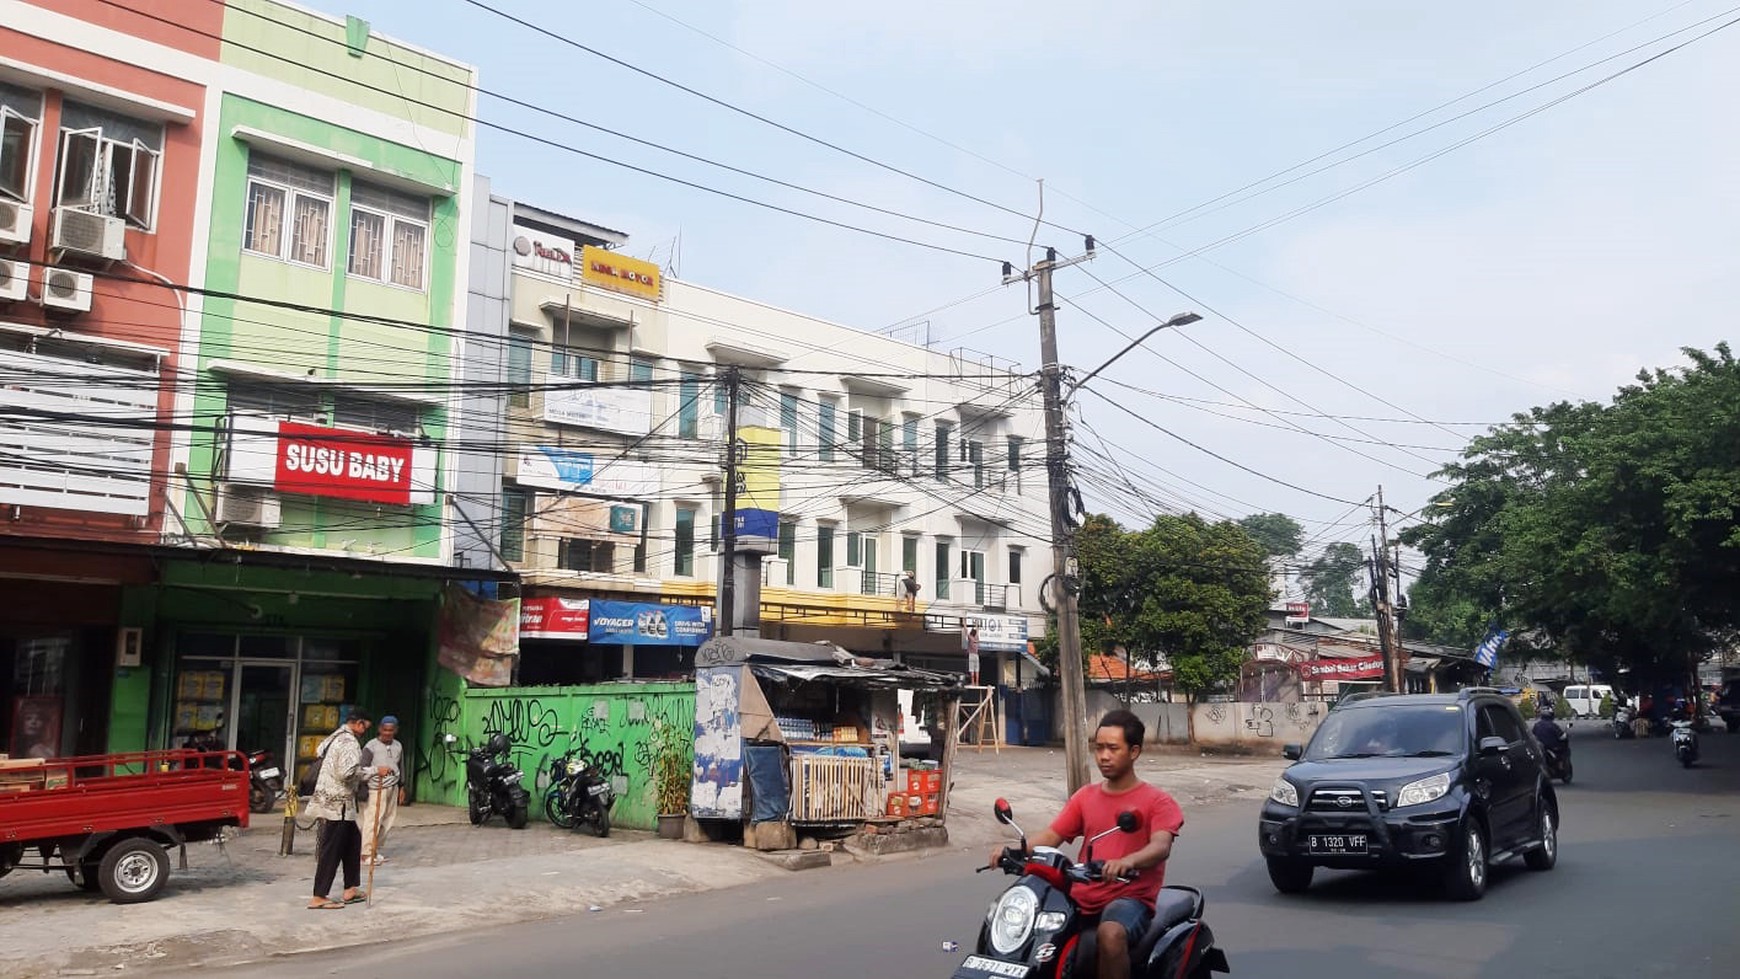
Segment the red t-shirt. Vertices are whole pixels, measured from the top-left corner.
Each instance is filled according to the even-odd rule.
[[[1183,811],[1169,794],[1147,782],[1139,782],[1136,787],[1121,793],[1109,793],[1102,783],[1085,786],[1073,795],[1049,828],[1066,842],[1079,838],[1085,840],[1115,827],[1118,814],[1126,809],[1135,812],[1142,827],[1135,833],[1113,833],[1095,844],[1092,856],[1096,861],[1125,857],[1147,847],[1156,831],[1178,834],[1184,822]],[[1127,883],[1111,881],[1076,885],[1070,893],[1084,912],[1097,912],[1119,897],[1139,899],[1152,909],[1163,883],[1165,866],[1163,862],[1154,868],[1141,870],[1134,881]]]

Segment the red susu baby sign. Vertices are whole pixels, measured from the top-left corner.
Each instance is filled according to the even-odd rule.
[[[285,421],[279,423],[274,487],[279,491],[385,504],[405,505],[412,502],[413,442],[389,436],[357,433]]]

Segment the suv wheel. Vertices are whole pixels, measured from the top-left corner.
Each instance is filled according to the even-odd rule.
[[[1445,869],[1445,886],[1449,896],[1456,900],[1471,901],[1481,899],[1486,886],[1489,867],[1485,833],[1480,822],[1471,818],[1465,823],[1461,835],[1461,846],[1449,859]]]
[[[1544,800],[1537,803],[1540,822],[1541,845],[1525,854],[1525,863],[1530,870],[1539,871],[1551,870],[1555,866],[1557,853],[1556,815],[1551,807]]]
[[[1304,892],[1309,888],[1314,874],[1314,867],[1307,862],[1280,858],[1268,858],[1266,862],[1268,874],[1273,885],[1281,894],[1295,894]]]

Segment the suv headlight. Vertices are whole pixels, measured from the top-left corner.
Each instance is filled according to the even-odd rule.
[[[1432,802],[1442,797],[1448,792],[1451,782],[1450,773],[1445,772],[1404,785],[1398,795],[1394,808],[1400,808]]]
[[[1299,807],[1299,798],[1297,788],[1284,777],[1278,777],[1273,785],[1269,798],[1279,804],[1295,808]]]
[[[1026,942],[1032,931],[1038,906],[1038,896],[1028,887],[1016,886],[1006,891],[992,908],[989,917],[990,942],[994,951],[1003,955],[1013,954]]]

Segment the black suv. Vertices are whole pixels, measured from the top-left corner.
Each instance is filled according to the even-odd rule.
[[[1451,897],[1473,901],[1485,893],[1489,864],[1521,855],[1533,870],[1550,870],[1556,861],[1559,812],[1540,748],[1513,704],[1493,688],[1470,688],[1451,694],[1357,696],[1331,709],[1306,748],[1287,744],[1284,756],[1297,760],[1277,780],[1261,812],[1259,843],[1273,885],[1284,894],[1307,890],[1315,868],[1380,869],[1427,865],[1440,872]]]

